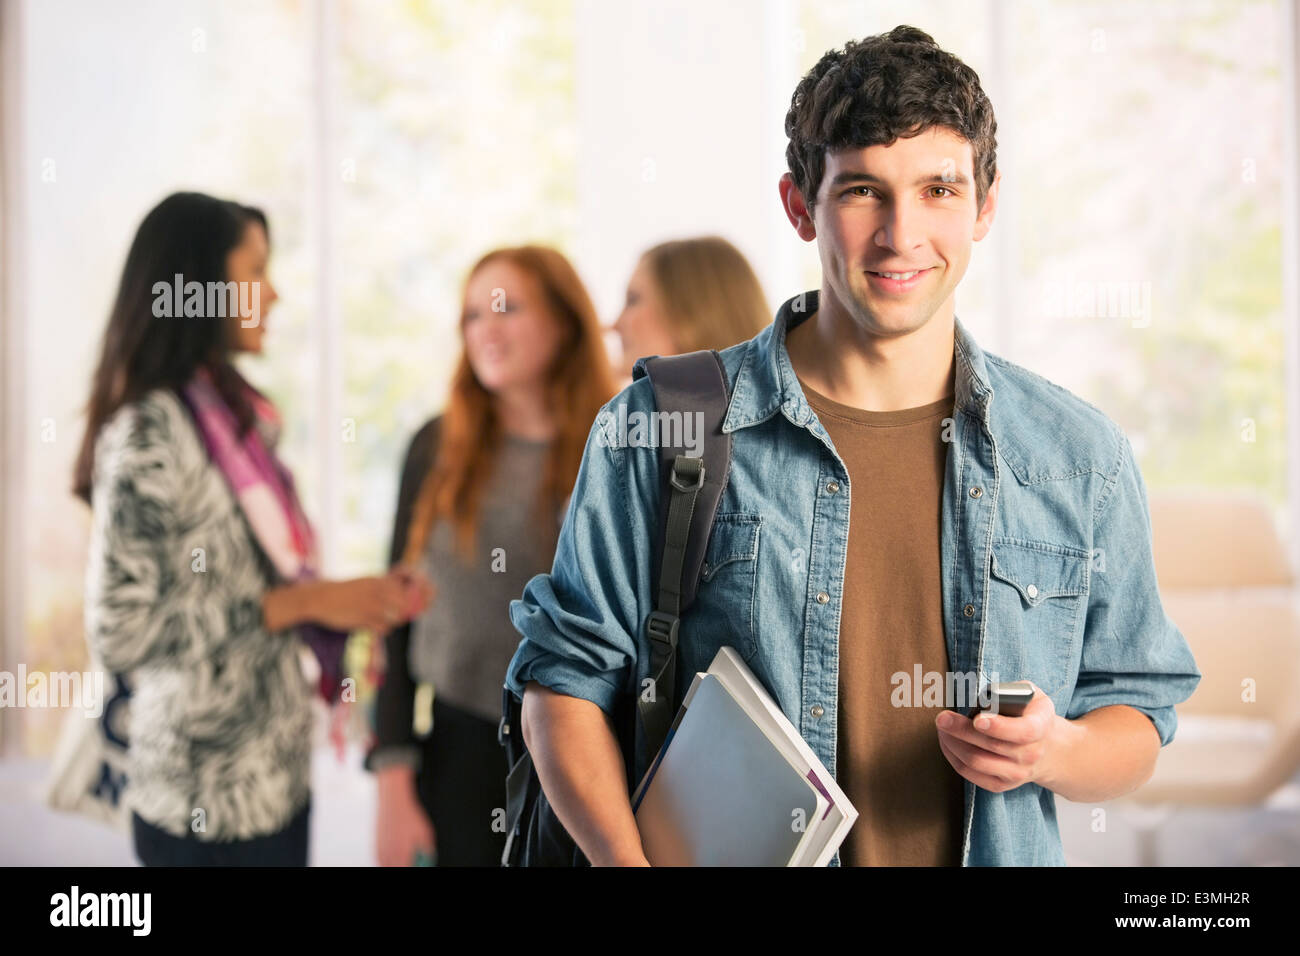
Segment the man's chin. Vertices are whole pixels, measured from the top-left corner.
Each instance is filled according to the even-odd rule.
[[[852,316],[861,327],[875,331],[880,334],[907,334],[925,324],[934,315],[934,310],[928,301],[916,303],[906,303],[895,301],[881,302],[869,299],[865,301],[856,300]]]

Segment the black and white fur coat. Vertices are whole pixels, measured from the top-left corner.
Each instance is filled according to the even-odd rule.
[[[268,634],[263,622],[261,598],[276,579],[273,567],[258,545],[223,475],[210,460],[189,410],[171,390],[157,389],[118,410],[102,427],[96,441],[92,496],[93,520],[86,583],[85,619],[92,656],[109,672],[129,673],[133,694],[130,705],[128,806],[147,821],[180,837],[188,833],[203,841],[227,841],[268,835],[284,827],[309,799],[313,721],[312,688],[305,670],[310,653],[292,631]]]

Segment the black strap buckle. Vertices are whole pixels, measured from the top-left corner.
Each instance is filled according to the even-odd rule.
[[[649,616],[646,623],[646,633],[651,640],[667,644],[669,648],[677,647],[680,618],[660,611],[653,611]]]
[[[704,480],[703,459],[683,455],[679,455],[675,458],[670,477],[670,484],[676,489],[683,492],[697,491],[702,487]]]

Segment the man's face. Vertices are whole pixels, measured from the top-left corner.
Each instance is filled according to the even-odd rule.
[[[991,225],[996,202],[998,176],[980,211],[976,204],[972,149],[968,140],[945,128],[933,127],[912,138],[900,138],[890,145],[830,152],[811,221],[794,222],[804,239],[816,237],[825,283],[850,320],[869,334],[890,337],[910,333],[938,314],[953,314],[955,289],[967,270],[973,242],[984,238]],[[786,202],[793,221],[797,203],[797,190]]]

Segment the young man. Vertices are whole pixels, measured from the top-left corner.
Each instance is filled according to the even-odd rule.
[[[1101,802],[1145,783],[1176,727],[1174,705],[1188,698],[1201,677],[1184,639],[1162,610],[1153,563],[1145,487],[1125,434],[1098,409],[1033,373],[980,349],[955,314],[955,290],[997,210],[996,119],[975,73],[916,28],[900,28],[826,54],[800,83],[787,116],[789,173],[779,183],[784,209],[801,239],[817,241],[823,269],[822,289],[793,297],[755,339],[721,353],[733,395],[723,427],[734,439],[729,479],[713,526],[698,595],[679,632],[678,697],[723,644],[736,647],[861,813],[833,864],[1064,865],[1053,797]],[[628,798],[624,765],[609,718],[616,700],[649,671],[644,622],[654,607],[652,556],[659,492],[658,449],[613,441],[601,429],[619,410],[653,412],[651,385],[641,378],[614,398],[591,435],[551,573],[533,578],[510,612],[522,637],[506,682],[523,700],[523,731],[543,786],[561,821],[594,864],[646,864]],[[1014,679],[1031,681],[1036,695],[1022,716],[967,717],[971,690]],[[637,753],[636,780],[648,761]]]

